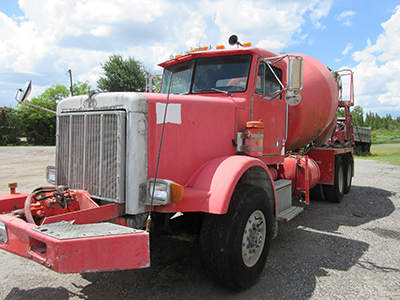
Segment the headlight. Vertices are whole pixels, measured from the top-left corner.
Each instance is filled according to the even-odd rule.
[[[170,203],[169,183],[166,181],[160,181],[158,180],[155,184],[154,180],[148,182],[148,187],[147,191],[148,199],[150,202],[154,192],[154,197],[153,202],[155,203],[159,202],[160,205],[165,204],[163,205]]]
[[[6,224],[2,222],[0,222],[0,242],[2,242],[7,243],[8,241],[7,231],[6,228]]]
[[[158,179],[155,183],[154,179],[149,179],[147,183],[146,193],[146,197],[141,202],[142,205],[150,205],[152,197],[154,191],[153,205],[166,205],[170,203],[176,203],[182,200],[184,193],[184,187],[170,180]]]
[[[46,178],[48,183],[55,185],[56,177],[56,167],[51,165],[50,165],[46,167]]]

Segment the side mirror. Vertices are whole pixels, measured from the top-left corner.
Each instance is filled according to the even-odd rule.
[[[291,91],[296,91],[296,92],[300,91],[303,87],[303,58],[301,57],[289,57],[288,76],[288,90]]]
[[[49,109],[38,106],[35,105],[28,102],[23,102],[29,95],[31,91],[32,86],[32,82],[33,81],[29,80],[28,81],[24,86],[22,89],[17,89],[16,95],[15,96],[15,100],[20,103],[23,104],[39,109],[55,114],[56,114],[56,111],[53,111]]]
[[[29,95],[31,91],[32,86],[32,82],[33,81],[29,80],[28,81],[24,86],[22,89],[17,89],[16,96],[15,94],[15,99],[19,102],[23,102]]]
[[[238,37],[235,35],[231,35],[228,41],[231,46],[237,45],[240,46],[244,47],[243,46],[238,40]]]

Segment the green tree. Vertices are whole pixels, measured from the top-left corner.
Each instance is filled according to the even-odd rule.
[[[161,87],[162,78],[159,76],[154,76],[152,81],[153,85],[152,90],[153,93],[158,93],[160,91]]]
[[[9,107],[0,107],[0,145],[4,146],[12,144],[13,145],[20,145],[21,143],[19,138],[21,135],[21,122],[20,122],[16,112],[13,108]]]
[[[149,70],[144,65],[141,61],[138,61],[131,57],[126,60],[119,54],[111,55],[106,62],[101,64],[105,76],[98,79],[97,84],[98,88],[102,91],[115,92],[121,91],[132,92],[141,92],[145,91],[146,85],[146,79],[150,74]]]
[[[383,124],[382,123],[382,118],[376,113],[375,113],[372,129],[374,130],[379,129],[381,128]]]
[[[29,144],[38,145],[55,145],[56,121],[56,115],[52,113],[22,104],[18,104],[16,108],[19,118],[21,121],[21,130],[26,136]],[[56,84],[48,88],[40,95],[29,100],[24,100],[26,102],[55,111],[58,102],[69,96],[69,90],[65,85]],[[85,94],[90,87],[88,82],[78,82],[73,85],[74,95]]]
[[[76,95],[82,95],[88,93],[91,88],[92,88],[88,81],[83,82],[79,81],[73,84],[73,94]]]
[[[366,114],[366,120],[365,118],[364,126],[369,127],[373,127],[374,117],[373,113],[371,112],[370,112]]]
[[[364,126],[364,115],[363,108],[360,106],[355,106],[352,110],[351,112],[353,121],[355,125],[360,126]]]
[[[55,114],[32,107],[21,104],[18,104],[17,108],[22,124],[21,126],[24,134],[25,135],[29,144],[38,145],[55,145],[56,118]],[[57,105],[55,101],[60,99],[54,99],[54,101],[46,98],[49,96],[49,91],[46,90],[43,96],[34,97],[30,100],[24,100],[26,102],[55,111]],[[52,90],[51,93],[56,91]]]

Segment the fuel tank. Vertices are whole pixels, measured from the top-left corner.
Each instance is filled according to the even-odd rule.
[[[301,96],[301,102],[295,106],[289,106],[288,113],[288,134],[286,144],[286,150],[294,150],[304,146],[313,141],[322,134],[336,116],[339,98],[339,88],[335,77],[332,71],[315,58],[301,54],[295,54],[304,58],[303,81],[303,88],[300,92]]]

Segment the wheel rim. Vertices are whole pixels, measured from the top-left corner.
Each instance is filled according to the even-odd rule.
[[[259,210],[255,210],[250,216],[246,223],[243,235],[242,242],[242,258],[244,263],[247,267],[251,267],[255,265],[258,261],[263,251],[266,237],[266,220],[263,212]]]
[[[340,194],[343,194],[344,190],[344,183],[343,168],[339,168],[338,171],[338,187]]]

